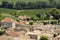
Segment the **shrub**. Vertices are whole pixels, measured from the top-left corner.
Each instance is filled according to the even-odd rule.
[[[51,20],[51,24],[54,24],[53,20],[52,22]]]
[[[29,24],[32,25],[33,25],[33,21],[30,21]]]
[[[35,18],[31,17],[30,20],[33,20]]]
[[[34,28],[32,27],[30,27],[30,31],[34,31]]]
[[[43,22],[44,25],[48,24],[48,22]]]
[[[60,22],[60,20],[57,21]]]
[[[20,19],[18,18],[15,19],[17,20],[15,21],[20,22]]]
[[[58,34],[53,34],[54,37],[58,36],[56,35]]]
[[[0,28],[0,35],[3,35],[5,32],[6,31],[2,28]]]
[[[1,31],[0,30],[0,35],[3,35],[5,33]]]
[[[37,17],[32,17],[29,19],[35,21],[39,20]]]
[[[57,24],[59,22],[55,21],[51,21],[51,24]]]
[[[27,21],[31,20],[29,19],[31,18],[26,18]]]
[[[54,20],[54,24],[57,24],[59,22],[55,21]]]
[[[58,24],[60,24],[60,20],[58,20]]]
[[[48,40],[48,37],[46,36],[42,36],[41,35],[40,40]]]

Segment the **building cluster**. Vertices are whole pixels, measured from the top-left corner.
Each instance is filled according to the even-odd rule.
[[[18,18],[22,19],[18,22],[16,21],[11,18],[7,18],[3,19],[0,23],[0,27],[2,27],[6,29],[5,32],[6,30],[5,34],[4,34],[0,36],[0,40],[39,40],[42,35],[43,35],[47,36],[49,40],[60,40],[60,25],[53,24],[55,25],[50,24],[44,25],[41,23],[34,22],[34,24],[33,25],[29,25],[29,21],[23,21],[26,20],[26,17],[21,16]],[[54,34],[57,34],[56,38],[55,36],[54,38]],[[32,31],[30,30],[33,29]],[[28,18],[30,18],[29,16]]]

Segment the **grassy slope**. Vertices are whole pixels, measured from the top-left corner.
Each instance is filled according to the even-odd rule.
[[[12,12],[13,13],[18,11],[19,10],[10,9],[4,8],[0,8],[0,12],[7,13],[11,13]]]
[[[31,17],[35,17],[35,15],[39,12],[40,13],[44,13],[49,11],[50,10],[52,9],[44,9],[36,10],[38,9],[34,10],[16,10],[12,9],[0,8],[0,12],[2,12],[2,16],[7,17],[5,16],[10,16],[8,17],[13,16],[9,13],[17,13],[17,15],[27,15]],[[48,0],[0,0],[0,2],[5,1],[14,2],[19,1],[22,2],[20,1],[25,2],[33,2],[40,1],[44,1],[48,3]],[[55,0],[58,4],[60,1],[60,0]],[[60,11],[60,10],[59,9],[59,11]],[[42,14],[42,16],[43,16],[43,15]]]
[[[26,15],[32,17],[36,17],[34,16],[38,13],[41,13],[42,14],[52,10],[52,8],[48,9],[50,8],[45,9],[41,9],[29,10],[16,10],[12,9],[0,8],[0,12],[2,12],[2,14],[7,14],[5,16],[9,14],[11,17],[11,12],[12,14],[17,13],[17,15]],[[60,10],[59,11],[60,13]]]
[[[27,15],[31,17],[36,17],[34,16],[38,13],[44,13],[49,11],[50,10],[52,9],[41,9],[29,10],[16,10],[12,9],[0,8],[0,12],[2,12],[2,14],[6,14],[6,15],[11,13],[15,14],[13,13],[17,13],[17,15]]]

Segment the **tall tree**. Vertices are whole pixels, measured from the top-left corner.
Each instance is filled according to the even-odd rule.
[[[13,7],[13,3],[7,2],[8,1],[3,1],[2,3],[2,7],[8,8],[12,8]]]
[[[41,15],[39,13],[37,14],[36,15],[40,20]]]

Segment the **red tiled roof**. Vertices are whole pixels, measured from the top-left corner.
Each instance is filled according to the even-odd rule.
[[[3,22],[13,22],[15,21],[11,18],[5,18],[5,19],[1,21]]]
[[[17,24],[24,24],[25,21],[22,21],[18,22],[14,20],[11,18],[4,18],[6,19],[2,20],[2,22],[15,22]]]

